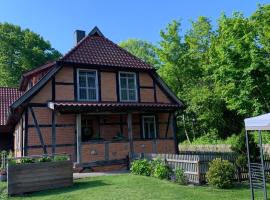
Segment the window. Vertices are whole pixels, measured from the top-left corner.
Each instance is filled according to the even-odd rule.
[[[81,141],[84,142],[90,141],[93,140],[99,140],[101,139],[100,132],[99,123],[99,119],[97,116],[89,115],[81,115]]]
[[[146,139],[151,139],[156,138],[156,131],[155,116],[143,116],[143,121],[142,119],[143,123],[142,125],[143,129],[143,138]]]
[[[120,72],[119,74],[120,96],[120,101],[137,101],[137,92],[136,79],[136,75],[135,73],[127,72]]]
[[[92,101],[97,101],[98,97],[98,92],[97,75],[97,71],[93,70],[78,70],[77,74],[78,92],[78,98],[79,100]]]

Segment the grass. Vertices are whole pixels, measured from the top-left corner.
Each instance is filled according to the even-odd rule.
[[[103,199],[115,199],[119,200],[124,199],[132,199],[136,200],[145,199],[164,199],[197,200],[197,199],[204,200],[223,200],[227,199],[234,200],[250,199],[249,189],[247,185],[243,186],[238,186],[232,189],[221,190],[205,186],[183,186],[164,180],[160,180],[155,178],[149,177],[138,176],[126,174],[127,175],[105,176],[95,177],[75,180],[74,185],[72,187],[39,192],[18,197],[13,197],[8,199],[15,200],[55,200],[88,200],[92,199],[96,200]],[[0,182],[0,192],[5,190],[6,184]],[[0,199],[5,199],[4,195],[0,195]]]

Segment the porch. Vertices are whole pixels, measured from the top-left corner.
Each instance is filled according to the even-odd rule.
[[[72,159],[76,162],[76,166],[90,167],[111,165],[126,164],[126,159],[128,155],[132,155],[135,153],[177,153],[176,129],[175,115],[173,110],[165,105],[159,108],[142,105],[143,107],[136,105],[136,107],[122,107],[121,105],[116,107],[106,106],[106,107],[94,105],[86,105],[82,103],[74,105],[74,103],[63,103],[49,106],[54,112],[59,113],[58,117],[70,115],[76,115],[75,125],[76,151]]]
[[[95,114],[89,113],[87,114],[76,114],[77,147],[76,162],[78,166],[89,167],[126,164],[127,156],[136,153],[176,153],[173,129],[173,115],[166,113],[161,114],[145,113],[127,113]],[[159,122],[160,119],[164,121]]]

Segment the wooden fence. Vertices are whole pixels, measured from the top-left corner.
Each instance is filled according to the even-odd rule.
[[[148,160],[153,160],[151,159],[159,158],[164,159],[171,168],[174,169],[177,167],[179,167],[183,169],[190,183],[199,184],[205,183],[206,179],[205,175],[209,168],[209,163],[216,158],[220,158],[225,160],[229,160],[230,162],[235,163],[236,157],[234,153],[226,152],[227,153],[215,152],[181,152],[179,155],[175,154],[141,154],[135,153],[131,159],[131,161],[135,159],[144,158]],[[235,174],[235,180],[241,181],[248,179],[248,171],[244,169],[237,169],[236,167]],[[266,173],[270,173],[270,160],[267,156],[265,159],[265,165]]]

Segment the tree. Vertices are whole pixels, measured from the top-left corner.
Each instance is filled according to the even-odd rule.
[[[268,83],[269,81],[270,71],[269,67],[263,62],[264,58],[264,53],[261,48],[260,45],[256,39],[256,29],[249,19],[244,17],[241,13],[235,13],[230,19],[223,14],[219,20],[218,35],[213,39],[210,51],[210,64],[208,70],[212,72],[211,79],[215,85],[215,89],[217,93],[226,103],[226,105],[229,110],[237,112],[237,114],[243,118],[265,112],[269,112],[270,87]]]
[[[139,58],[158,69],[160,64],[159,60],[156,54],[155,49],[156,47],[152,44],[146,41],[135,39],[129,39],[125,41],[124,41],[119,44],[120,46]]]
[[[28,29],[22,29],[18,26],[12,24],[6,23],[0,23],[0,86],[18,86],[21,74],[31,69],[47,62],[47,61],[54,60],[60,57],[61,55],[58,51],[52,48],[49,42],[44,40],[41,36],[33,32]]]

